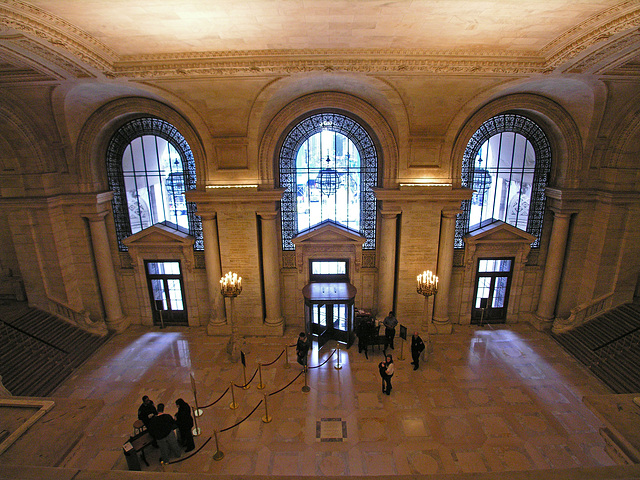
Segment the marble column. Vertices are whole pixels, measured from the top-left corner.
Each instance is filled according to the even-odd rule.
[[[221,263],[220,259],[218,234],[216,220],[216,213],[210,214],[201,214],[203,233],[204,250],[207,279],[207,287],[210,307],[209,322],[207,326],[207,333],[210,335],[220,333],[220,327],[226,326],[226,320],[224,298],[220,291],[220,280],[222,276]]]
[[[108,212],[104,212],[94,215],[87,215],[86,217],[89,221],[92,245],[101,294],[106,316],[105,322],[108,329],[115,332],[122,332],[128,327],[129,323],[128,319],[123,315],[111,250],[109,245],[107,229],[105,219]]]
[[[459,210],[453,211],[443,211],[441,219],[440,241],[438,255],[437,275],[439,279],[438,284],[438,290],[435,296],[434,303],[434,311],[433,318],[429,326],[429,333],[440,334],[450,334],[452,331],[452,326],[448,314],[449,295],[453,266],[456,216]]]
[[[378,248],[380,252],[378,270],[378,301],[377,316],[379,320],[383,319],[390,311],[394,310],[394,299],[396,254],[397,224],[397,219],[400,212],[396,211],[381,210],[381,219],[379,245]]]
[[[573,212],[564,213],[551,208],[554,213],[554,218],[550,240],[541,287],[540,295],[534,323],[535,327],[540,330],[551,328],[555,315],[555,309],[558,293],[558,289],[563,269],[570,222]]]
[[[265,309],[265,325],[271,327],[278,327],[282,330],[281,334],[283,334],[283,319],[281,309],[280,273],[279,258],[279,254],[278,231],[276,223],[277,215],[277,211],[269,211],[267,212],[257,212],[261,220],[262,262],[264,281]]]

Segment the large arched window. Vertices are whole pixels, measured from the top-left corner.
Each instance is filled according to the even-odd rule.
[[[323,113],[309,116],[295,126],[286,137],[281,148],[279,162],[279,186],[286,189],[281,204],[283,250],[291,250],[295,248],[291,240],[297,234],[327,220],[331,220],[359,233],[367,239],[362,248],[375,249],[376,203],[372,187],[377,186],[377,155],[374,143],[363,127],[349,117],[334,113]]]
[[[464,154],[462,168],[462,185],[474,190],[472,199],[462,203],[462,211],[457,217],[455,247],[462,248],[464,235],[499,220],[526,231],[537,238],[531,247],[538,247],[541,235],[545,204],[544,190],[547,184],[551,161],[551,150],[547,137],[539,126],[531,120],[523,116],[515,114],[503,114],[492,118],[483,123],[469,141]]]
[[[185,200],[185,191],[194,188],[196,184],[195,162],[189,145],[175,127],[165,121],[155,118],[140,118],[129,122],[122,126],[111,139],[107,152],[107,167],[109,186],[114,193],[113,204],[114,217],[118,242],[120,251],[128,250],[121,240],[155,224],[162,224],[195,237],[194,250],[203,250],[202,229],[200,218],[196,214],[196,205]]]

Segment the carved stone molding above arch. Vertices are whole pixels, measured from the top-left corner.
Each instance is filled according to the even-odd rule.
[[[583,52],[601,42],[606,40],[615,35],[625,31],[637,28],[640,24],[640,6],[635,2],[623,2],[610,8],[605,9],[598,14],[591,17],[570,29],[550,43],[541,51],[542,55],[548,59],[547,65],[549,69],[555,69],[564,63],[576,58]]]
[[[185,138],[193,154],[196,166],[198,184],[203,184],[206,170],[206,164],[205,151],[199,134],[182,115],[169,106],[155,100],[141,97],[128,97],[115,100],[104,105],[93,113],[90,118],[86,121],[78,138],[76,149],[76,159],[79,170],[79,184],[81,189],[92,191],[96,188],[106,188],[107,182],[105,163],[105,158],[108,142],[117,129],[127,121],[137,117],[152,116],[166,121],[174,126]]]
[[[619,76],[623,75],[637,77],[639,73],[635,70],[624,69],[623,65],[628,61],[637,57],[638,49],[638,45],[640,42],[640,32],[636,29],[631,32],[620,36],[613,39],[604,45],[580,59],[567,69],[567,73],[577,73],[581,74],[585,73],[600,74],[611,74]],[[618,70],[617,67],[623,67]]]
[[[73,72],[89,74],[84,68],[74,61],[69,59],[67,53],[74,57],[87,66],[95,69],[107,75],[111,75],[112,66],[116,58],[117,54],[93,36],[61,18],[42,9],[24,2],[5,0],[0,3],[0,23],[4,28],[6,32],[14,31],[23,35],[18,35],[16,39],[23,48],[29,49],[34,53],[60,66],[65,66]]]
[[[270,185],[275,185],[275,170],[278,163],[279,148],[288,129],[305,116],[322,111],[330,111],[344,114],[353,118],[367,129],[378,149],[379,171],[383,171],[384,183],[395,177],[398,160],[398,148],[395,136],[387,122],[381,114],[369,104],[354,96],[338,92],[321,92],[300,97],[289,104],[278,113],[269,124],[260,141],[259,154],[259,167],[260,179],[263,184]]]
[[[620,112],[619,119],[608,135],[610,139],[608,145],[603,145],[604,157],[601,163],[603,167],[618,169],[638,169],[638,156],[640,153],[640,96],[629,100],[629,107],[627,111]],[[633,188],[637,185],[635,179],[626,172],[621,179],[633,183]]]
[[[552,175],[551,179],[554,184],[569,187],[575,187],[579,185],[584,166],[582,142],[578,127],[567,111],[557,103],[540,95],[530,94],[512,94],[497,99],[487,104],[475,112],[466,122],[456,136],[452,150],[451,162],[453,179],[460,182],[463,155],[469,140],[485,120],[502,113],[520,113],[532,119],[545,131],[552,148]]]

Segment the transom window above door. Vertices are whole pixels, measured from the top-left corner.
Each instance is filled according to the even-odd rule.
[[[348,269],[348,260],[310,260],[310,282],[349,282]]]

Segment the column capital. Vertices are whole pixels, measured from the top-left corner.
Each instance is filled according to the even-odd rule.
[[[392,219],[398,216],[402,213],[401,210],[397,209],[393,210],[394,209],[380,209],[379,211],[382,217],[388,219]]]
[[[569,218],[574,214],[578,213],[578,210],[574,209],[570,209],[554,206],[549,206],[549,208],[553,213],[555,218]]]
[[[82,217],[87,219],[91,222],[104,222],[104,218],[108,215],[109,211],[105,210],[105,211],[89,213],[82,213],[81,215]]]
[[[276,210],[272,210],[274,211],[268,210],[270,211],[257,211],[256,213],[261,219],[266,220],[275,220],[279,212]]]
[[[445,218],[449,218],[456,217],[460,212],[461,214],[461,209],[459,208],[451,208],[449,209],[445,209],[441,210],[441,216]]]
[[[196,212],[196,215],[200,217],[203,220],[215,220],[217,217],[217,212],[213,211],[214,212],[203,212],[205,213]]]

